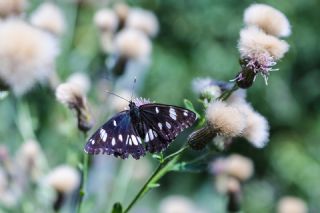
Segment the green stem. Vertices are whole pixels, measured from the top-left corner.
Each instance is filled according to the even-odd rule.
[[[124,211],[123,213],[128,213],[129,211],[139,199],[143,197],[157,182],[160,179],[167,173],[172,169],[175,164],[179,159],[184,150],[186,150],[187,149],[183,147],[177,152],[170,155],[166,158],[162,164],[160,164],[153,174],[143,186],[138,193],[131,202],[128,206]]]
[[[169,155],[163,159],[163,162],[165,162],[176,156],[185,152],[189,147],[188,143],[186,143],[182,148],[175,152]]]
[[[226,101],[224,100],[228,99],[233,92],[238,89],[238,85],[236,84],[235,83],[231,89],[226,91],[222,93],[218,99],[219,100]]]
[[[77,213],[80,213],[81,211],[82,206],[83,202],[83,199],[86,193],[87,185],[88,169],[89,155],[86,153],[84,153],[82,175],[82,181],[80,190],[79,195],[79,201],[77,209]]]

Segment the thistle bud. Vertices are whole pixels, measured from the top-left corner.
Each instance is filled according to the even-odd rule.
[[[71,109],[76,111],[79,131],[80,130],[86,132],[91,129],[94,123],[93,119],[89,110],[85,95],[83,94],[83,90],[79,88],[76,84],[68,83],[63,83],[58,86],[56,90],[56,96],[58,100],[62,103],[66,105]]]

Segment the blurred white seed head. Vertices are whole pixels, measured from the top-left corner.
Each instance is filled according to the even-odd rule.
[[[239,180],[244,181],[250,178],[253,174],[254,169],[252,160],[243,156],[237,154],[233,154],[225,158],[219,158],[212,162],[209,169],[211,173],[218,176],[221,175],[228,175],[238,179]]]
[[[118,112],[120,112],[127,109],[128,107],[128,103],[127,101],[115,96],[111,95],[110,96],[110,103],[111,103],[113,108]],[[131,92],[128,90],[121,90],[117,92],[116,93],[116,94],[126,99],[130,99],[131,95]]]
[[[23,12],[27,5],[27,0],[1,0],[0,3],[0,18],[1,16],[4,17],[14,15],[18,15]]]
[[[75,72],[68,77],[67,82],[72,84],[74,85],[81,90],[82,93],[85,94],[90,90],[91,84],[89,77],[84,73],[82,72]]]
[[[160,202],[159,211],[159,213],[197,213],[199,212],[196,208],[194,203],[189,198],[182,196],[176,195],[172,195],[167,197]]]
[[[273,62],[272,59],[276,60],[280,60],[289,49],[289,45],[283,40],[281,40],[273,36],[267,34],[260,29],[252,26],[253,27],[248,27],[241,30],[240,35],[240,39],[238,45],[239,52],[242,58],[255,58],[260,64],[264,65],[271,60],[271,64]],[[273,57],[270,59],[267,57]]]
[[[264,4],[253,4],[245,10],[244,16],[244,20],[245,24],[249,25],[253,25],[258,27],[260,28],[268,34],[276,36],[281,36],[285,37],[290,35],[291,31],[289,22],[287,18],[283,13],[276,9],[268,5]]]
[[[252,160],[243,156],[237,154],[233,154],[231,155],[224,160],[226,160],[225,165],[225,171],[227,174],[232,176],[242,181],[244,181],[250,178],[253,174],[254,169]]]
[[[67,194],[73,192],[79,186],[80,182],[80,175],[78,171],[72,167],[67,165],[61,165],[52,170],[45,179],[46,184],[47,184],[57,191],[61,193],[65,193]]]
[[[32,180],[36,181],[43,176],[46,164],[46,160],[44,156],[43,152],[38,142],[34,140],[31,139],[23,143],[19,149],[18,150],[15,158],[20,172],[26,173],[30,176]]]
[[[139,31],[132,29],[124,29],[117,34],[114,41],[114,49],[115,53],[123,57],[131,59],[144,59],[149,57],[151,53],[152,47],[152,45],[148,37],[143,33]]]
[[[67,82],[68,83],[63,83],[58,86],[55,93],[57,100],[63,104],[64,104],[71,108],[82,107],[85,105],[86,101],[83,91],[83,89],[76,84],[71,83]]]
[[[50,2],[45,2],[40,5],[31,15],[30,22],[35,26],[45,30],[55,35],[60,36],[65,32],[66,25],[66,21],[62,11],[61,10],[58,6]]]
[[[55,69],[55,59],[59,51],[56,39],[49,34],[31,26],[22,20],[16,19],[9,19],[0,23],[0,77],[13,91],[16,95],[20,95],[28,91],[36,82],[47,78]]]
[[[215,178],[214,183],[216,190],[220,193],[225,194],[229,192],[237,192],[241,190],[240,182],[234,177],[224,174],[218,174]]]
[[[154,13],[151,12],[140,8],[134,8],[130,9],[129,14],[126,21],[126,27],[136,29],[141,31],[145,33],[149,36],[152,37],[156,36],[159,30],[159,26],[157,18]]]
[[[278,204],[277,209],[277,213],[306,213],[308,212],[308,208],[306,203],[301,199],[296,197],[287,196],[287,197],[282,197]]]
[[[243,132],[243,137],[245,138],[253,145],[257,148],[262,148],[266,145],[269,140],[269,125],[267,119],[263,116],[257,112],[253,110],[253,109],[248,103],[245,102],[241,103],[234,104],[235,108],[236,107],[247,116],[247,124]]]
[[[201,93],[205,88],[210,86],[212,83],[212,79],[208,78],[194,78],[196,79],[192,80],[192,90],[197,94],[201,94]]]
[[[230,106],[229,106],[224,102],[219,101],[215,101],[211,103],[210,103],[206,111],[206,117],[210,126],[211,126],[218,135],[221,135],[227,137],[233,137],[240,136],[242,133],[246,125],[246,119],[244,114],[240,112],[237,108]]]
[[[115,32],[118,26],[118,22],[119,22],[118,18],[116,14],[113,10],[105,8],[97,11],[94,16],[94,22],[98,29],[103,32],[107,31],[108,32]]]
[[[246,102],[247,90],[243,89],[238,89],[232,93],[228,98],[226,101],[229,105],[240,103],[242,103]]]
[[[128,5],[124,3],[118,3],[114,5],[114,10],[118,17],[121,22],[125,22],[126,18],[127,19],[129,12],[130,9]]]
[[[108,54],[112,52],[113,48],[113,40],[114,36],[113,32],[107,31],[101,31],[99,37],[100,37],[100,41],[101,47],[104,52]]]

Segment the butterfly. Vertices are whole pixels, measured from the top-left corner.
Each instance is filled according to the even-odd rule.
[[[157,153],[165,150],[174,139],[185,129],[193,125],[196,120],[196,114],[193,112],[184,108],[176,106],[149,102],[144,99],[137,99],[133,101],[129,101],[129,109],[118,113],[98,129],[88,140],[84,149],[87,154],[106,154],[125,159],[130,155],[134,158],[138,159],[146,154],[146,152]]]

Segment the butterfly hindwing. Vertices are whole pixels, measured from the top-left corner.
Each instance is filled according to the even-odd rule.
[[[191,126],[195,122],[196,118],[195,113],[187,109],[175,106],[162,104],[156,104],[152,103],[150,104],[144,104],[139,107],[141,116],[142,116],[145,128],[145,134],[146,150],[152,153],[155,152],[159,152],[165,149],[169,144],[172,141],[185,129]]]
[[[139,159],[141,156],[145,155],[145,150],[142,144],[142,139],[138,135],[131,121],[130,115],[128,110],[119,113],[107,122],[96,131],[88,141],[85,147],[85,151],[90,154],[99,154],[99,153],[111,155],[112,154],[116,157],[127,158],[130,153],[135,159]]]

